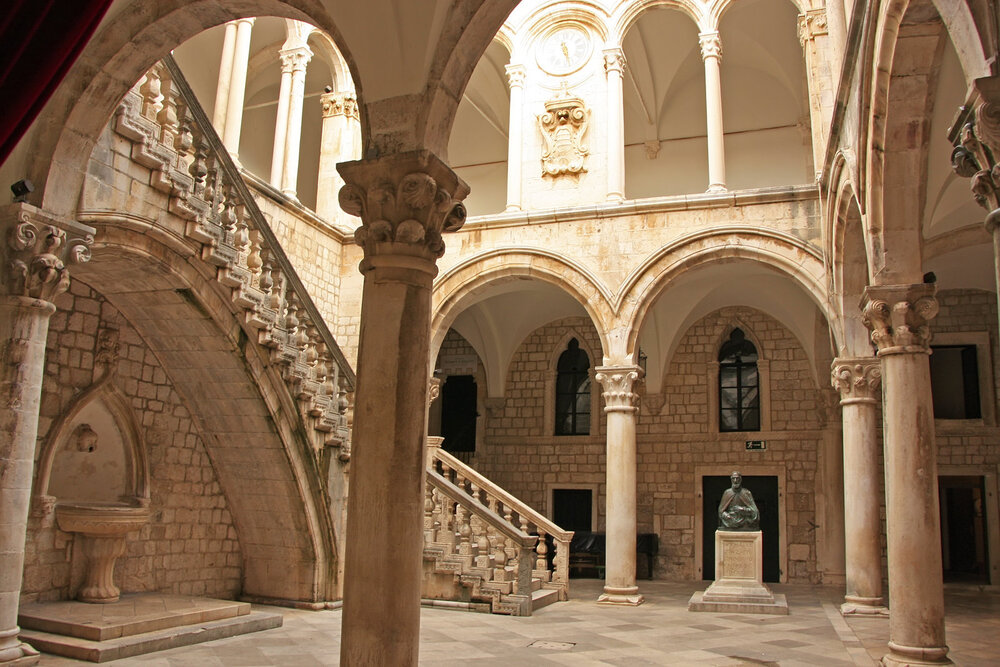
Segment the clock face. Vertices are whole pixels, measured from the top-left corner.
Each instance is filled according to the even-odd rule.
[[[559,76],[571,73],[583,66],[590,58],[592,45],[589,36],[586,31],[579,27],[573,26],[566,26],[555,30],[545,37],[541,44],[537,54],[537,60],[540,67],[550,74]]]

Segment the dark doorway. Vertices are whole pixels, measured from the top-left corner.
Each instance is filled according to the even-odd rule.
[[[441,432],[444,439],[442,446],[446,452],[474,452],[476,440],[477,396],[477,385],[472,375],[449,375],[441,388],[442,399]]]
[[[990,584],[988,561],[988,541],[984,502],[986,496],[983,476],[940,476],[939,481],[939,496],[941,519],[941,532],[943,575],[945,581]]]
[[[742,479],[744,487],[750,490],[760,513],[760,523],[763,536],[762,552],[763,558],[762,570],[764,582],[780,582],[779,551],[779,527],[778,476],[751,476],[743,475]],[[704,476],[703,481],[703,579],[715,580],[715,532],[718,527],[718,506],[724,491],[731,486],[730,476]]]
[[[592,489],[553,489],[553,507],[552,518],[554,523],[564,530],[578,532],[588,532],[592,530]]]

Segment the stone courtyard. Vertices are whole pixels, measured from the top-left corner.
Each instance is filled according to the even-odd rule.
[[[843,666],[871,666],[885,651],[889,620],[883,617],[842,617],[838,609],[843,593],[836,587],[776,584],[773,589],[788,596],[790,616],[691,613],[686,610],[689,595],[700,586],[694,583],[647,582],[643,586],[646,603],[640,607],[601,607],[594,602],[604,582],[574,579],[570,602],[547,606],[530,617],[514,618],[425,607],[421,611],[420,663],[424,665],[667,665],[792,667],[798,665]],[[318,612],[259,607],[285,616],[281,628],[118,661],[114,665],[154,667],[292,666],[339,665],[341,610]],[[948,587],[946,591],[947,635],[953,661],[961,667],[992,667],[1000,654],[1000,594],[995,590],[984,591],[976,587]],[[55,667],[87,663],[45,655],[39,665]]]

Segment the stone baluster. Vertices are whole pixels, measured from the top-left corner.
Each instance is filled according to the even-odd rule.
[[[948,664],[945,630],[936,452],[929,365],[929,322],[938,312],[934,286],[929,284],[868,286],[864,293],[863,323],[871,330],[881,364],[883,390],[883,406],[889,586],[889,598],[892,606],[889,623],[889,653],[883,657],[883,665]]]
[[[541,571],[548,571],[548,565],[547,556],[548,550],[546,538],[547,533],[543,529],[539,527],[537,531],[538,533],[538,542],[536,546],[536,553],[537,557],[535,569]]]
[[[643,596],[639,594],[636,579],[636,433],[637,395],[632,391],[634,383],[642,378],[642,369],[637,366],[626,365],[617,367],[605,366],[596,368],[595,379],[602,385],[607,417],[607,479],[606,584],[598,602],[608,604],[637,605],[643,603]]]
[[[717,30],[698,34],[704,66],[706,97],[706,109],[709,183],[708,192],[722,192],[726,190],[726,178],[722,98],[721,87],[721,67],[722,49],[720,36]]]
[[[0,663],[13,662],[24,665],[37,660],[37,652],[18,638],[17,613],[23,569],[26,533],[49,319],[56,309],[53,299],[68,288],[70,280],[68,265],[89,260],[94,229],[71,221],[54,219],[32,206],[20,202],[0,209],[0,356],[0,520]]]
[[[471,555],[471,538],[472,532],[469,521],[469,511],[460,503],[456,503],[456,513],[455,517],[456,527],[456,536],[458,544],[458,551],[460,555],[467,556]]]
[[[465,220],[464,198],[470,189],[437,157],[425,150],[342,164],[337,166],[347,185],[340,191],[340,204],[347,213],[360,217],[363,225],[355,231],[354,240],[365,252],[359,268],[364,277],[353,438],[352,491],[349,501],[341,653],[341,664],[416,665],[418,660],[422,540],[421,519],[425,478],[426,396],[430,346],[431,284],[437,272],[436,261],[444,252],[442,233],[460,229]]]
[[[878,405],[881,386],[881,363],[874,357],[849,359],[839,357],[832,364],[832,384],[841,394],[843,430],[845,537],[846,555],[846,597],[840,611],[845,614],[888,614],[882,593],[880,492],[879,473]]]
[[[143,99],[141,114],[150,121],[155,121],[163,107],[163,103],[164,97],[162,93],[162,67],[158,62],[146,72],[145,80],[139,89]]]

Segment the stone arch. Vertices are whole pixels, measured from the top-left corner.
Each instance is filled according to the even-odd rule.
[[[348,63],[338,47],[324,31],[313,29],[307,39],[317,47],[317,53],[329,67],[333,77],[331,84],[335,92],[354,90],[354,83]]]
[[[707,17],[701,4],[692,0],[637,0],[621,7],[611,18],[609,29],[610,34],[608,40],[609,44],[621,44],[625,36],[635,23],[643,12],[658,7],[664,7],[678,10],[692,20],[700,30],[703,30]]]
[[[253,0],[249,2],[209,2],[205,0],[166,0],[154,4],[133,2],[109,19],[90,42],[50,100],[36,123],[31,152],[33,160],[29,167],[29,176],[37,186],[35,203],[56,215],[72,216],[81,193],[88,160],[97,139],[121,99],[152,65],[186,40],[204,30],[238,18],[253,16],[274,16],[297,19],[319,27],[341,44],[336,27],[320,0]],[[345,59],[353,73],[355,68],[350,54],[345,52]]]
[[[725,13],[735,4],[735,0],[715,0],[708,9],[707,14],[716,26],[720,23]],[[810,0],[784,0],[793,5],[800,14],[804,14],[808,10],[812,8]]]
[[[628,276],[615,302],[615,310],[617,314],[613,355],[628,357],[636,353],[639,330],[652,305],[671,282],[692,269],[713,262],[742,259],[761,263],[788,278],[808,295],[829,322],[831,318],[824,282],[825,269],[819,253],[800,240],[779,232],[741,227],[724,227],[687,235],[653,253]]]
[[[78,395],[75,399],[52,424],[42,442],[33,494],[36,507],[47,513],[52,507],[55,498],[49,493],[53,466],[59,448],[65,444],[75,419],[90,403],[100,403],[110,413],[115,425],[121,433],[126,465],[125,496],[122,500],[137,506],[148,505],[150,498],[149,467],[148,454],[141,429],[128,399],[113,382],[114,374],[106,365],[104,372],[98,380]]]
[[[325,503],[321,475],[304,436],[296,404],[265,350],[250,340],[235,318],[231,299],[199,260],[191,247],[160,226],[146,226],[131,218],[112,214],[88,221],[99,230],[91,261],[74,273],[74,279],[85,283],[109,301],[133,327],[157,359],[193,418],[229,505],[243,552],[243,594],[250,597],[308,602],[326,601],[335,595],[337,557],[332,519]]]
[[[838,356],[867,356],[870,352],[870,341],[867,329],[861,322],[860,302],[864,288],[870,281],[869,249],[865,241],[864,224],[856,192],[846,177],[838,181],[836,196],[832,201],[827,219],[831,221],[828,254],[830,266],[829,289],[833,317],[830,321]]]
[[[927,148],[937,71],[947,36],[939,15],[930,0],[893,0],[886,5],[875,35],[870,109],[867,116],[868,127],[865,189],[870,270],[874,284],[910,284],[920,282],[922,276],[920,250],[922,212],[926,197]],[[905,100],[892,98],[905,93]]]
[[[975,78],[990,76],[990,65],[987,59],[982,37],[968,4],[964,2],[952,2],[948,0],[932,0],[947,30],[966,77],[966,83],[970,84]],[[1000,39],[994,34],[993,39]]]
[[[612,317],[611,294],[597,276],[575,262],[550,251],[536,248],[506,248],[484,252],[467,259],[448,270],[435,281],[432,311],[432,358],[436,355],[445,334],[459,313],[477,300],[477,296],[489,286],[504,281],[534,278],[555,286],[571,296],[584,307],[600,336],[604,355],[609,348],[606,336]]]

